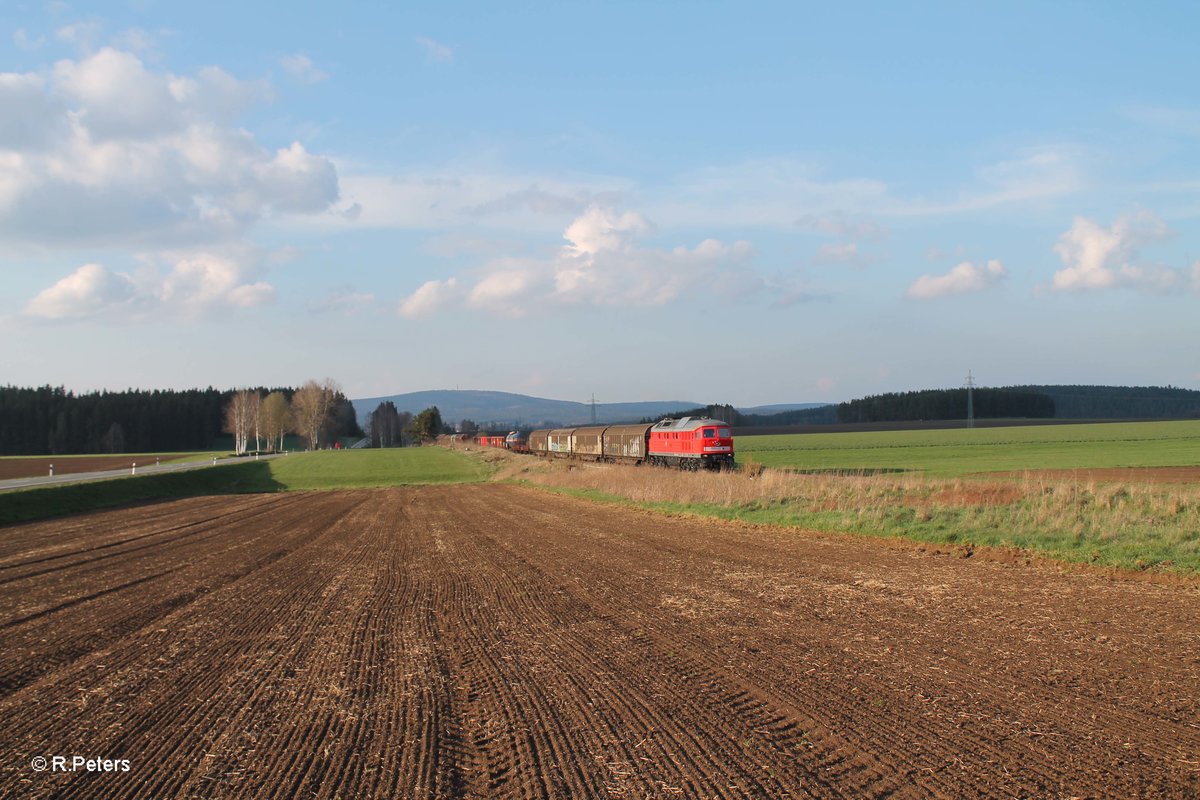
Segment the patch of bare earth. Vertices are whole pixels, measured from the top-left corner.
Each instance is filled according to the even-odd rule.
[[[1200,789],[1200,589],[1120,581],[1046,565],[967,560],[861,539],[662,516],[565,498],[515,486],[488,485],[193,499],[0,530],[0,796],[86,798],[698,797],[1197,797]],[[33,772],[34,755],[75,754],[131,761],[128,774]]]
[[[56,475],[60,475],[128,468],[136,462],[145,466],[156,464],[156,459],[166,460],[178,458],[179,454],[152,454],[105,456],[67,457],[37,457],[0,459],[0,480],[45,476],[49,474],[49,468],[52,464]]]

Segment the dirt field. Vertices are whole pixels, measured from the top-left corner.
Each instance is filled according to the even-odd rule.
[[[0,796],[71,798],[734,797],[1197,797],[1200,790],[1200,589],[1117,580],[1043,564],[1007,564],[926,552],[916,546],[654,516],[498,484],[329,493],[204,498],[0,529]],[[36,773],[29,764],[37,756],[129,759],[128,773]]]
[[[125,468],[129,468],[135,462],[144,465],[153,465],[157,456],[164,461],[179,458],[179,453],[156,454],[103,456],[65,457],[41,456],[17,458],[0,458],[0,480],[44,476],[48,474],[50,464],[54,465],[56,475],[60,475]]]

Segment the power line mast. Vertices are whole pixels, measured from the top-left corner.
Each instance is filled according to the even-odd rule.
[[[591,424],[595,425],[597,421],[596,400],[593,392],[591,397],[590,406],[590,412]]]
[[[976,384],[970,369],[965,380],[965,386],[967,390],[967,428],[975,428],[973,405],[973,390]]]

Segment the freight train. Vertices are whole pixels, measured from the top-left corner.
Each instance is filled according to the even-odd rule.
[[[588,460],[654,464],[692,470],[732,468],[734,464],[734,450],[731,430],[726,423],[706,418],[687,417],[680,419],[667,419],[655,424],[620,425],[536,430],[529,434],[528,449],[533,454],[544,457],[564,457]]]

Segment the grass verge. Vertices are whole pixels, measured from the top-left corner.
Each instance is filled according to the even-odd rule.
[[[629,505],[662,512],[865,535],[902,538],[942,545],[1014,548],[1065,561],[1133,570],[1155,570],[1200,576],[1200,487],[1162,484],[1123,484],[1031,477],[1003,480],[930,478],[910,475],[799,475],[768,468],[755,477],[744,473],[683,473],[667,470],[616,465],[585,465],[538,461],[525,467],[516,462],[497,477],[592,500]]]
[[[0,492],[0,525],[123,506],[141,502],[208,495],[289,491],[312,491],[438,483],[459,483],[485,480],[491,473],[491,467],[467,456],[436,447],[375,450],[327,451],[294,454],[266,461],[246,461],[187,471]]]

